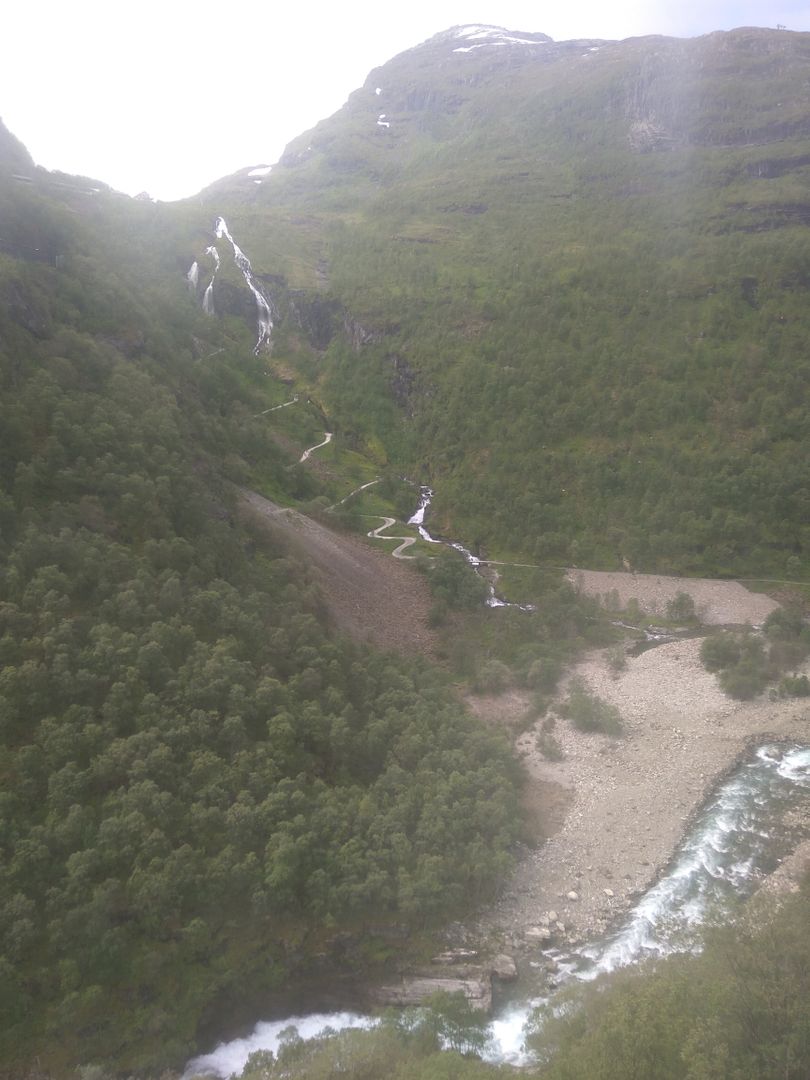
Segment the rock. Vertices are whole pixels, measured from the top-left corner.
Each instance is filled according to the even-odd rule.
[[[613,890],[609,888],[604,888],[603,891],[604,895],[609,898],[613,898],[615,894]]]
[[[546,942],[550,941],[552,937],[551,930],[547,927],[536,926],[530,928],[523,933],[526,940],[533,943]]]
[[[476,950],[460,948],[456,948],[441,953],[435,956],[431,959],[431,963],[440,965],[465,963],[477,958],[478,954]]]
[[[564,923],[558,920],[555,924],[555,928],[559,933],[564,934],[566,931],[566,927]]]
[[[559,917],[557,912],[552,910],[547,913],[548,923],[556,923]]]
[[[439,992],[456,993],[460,992],[464,994],[471,1008],[483,1012],[490,1012],[492,1004],[492,988],[489,976],[473,979],[438,978],[415,977],[405,976],[398,983],[381,986],[371,989],[371,999],[375,1004],[401,1006],[411,1006],[423,1004],[433,995]]]
[[[580,898],[577,892],[572,890],[567,893],[566,898],[570,901],[576,901]]]
[[[499,954],[493,958],[490,968],[491,974],[503,982],[511,982],[516,980],[518,976],[517,967],[513,958],[506,954]]]

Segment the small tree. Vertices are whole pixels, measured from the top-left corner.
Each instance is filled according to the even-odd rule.
[[[685,623],[690,623],[695,622],[697,618],[694,601],[691,595],[683,591],[678,591],[676,595],[667,603],[666,610],[667,618],[674,622]]]

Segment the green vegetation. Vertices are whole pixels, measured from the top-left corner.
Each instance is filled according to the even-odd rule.
[[[482,1080],[493,1075],[495,1071],[474,1058],[486,1043],[486,1017],[471,1010],[463,996],[441,993],[434,996],[428,1008],[384,1016],[379,1026],[371,1032],[352,1030],[323,1035],[313,1040],[302,1041],[292,1029],[276,1056],[265,1050],[252,1054],[242,1074],[242,1080],[321,1080],[338,1075],[357,1080],[378,1080],[383,1076],[404,1080],[418,1077],[422,1080]]]
[[[741,699],[752,699],[770,684],[778,681],[785,672],[796,668],[810,653],[810,627],[805,623],[800,608],[776,610],[766,619],[761,637],[749,630],[738,632],[725,631],[708,636],[701,645],[700,657],[707,670],[718,673],[721,687],[730,696]],[[807,676],[785,675],[779,682],[778,692],[782,696],[808,697],[809,690]]]
[[[801,894],[736,926],[711,931],[702,954],[676,956],[601,979],[595,984],[577,984],[569,990],[566,1009],[538,1013],[528,1041],[540,1062],[522,1073],[531,1080],[622,1080],[804,1080],[810,1060],[810,1017],[806,1006],[810,990],[810,899],[807,885]],[[436,1034],[448,1028],[447,1012],[441,1008],[438,1015],[384,1021],[377,1030],[345,1032],[304,1043],[291,1038],[275,1058],[269,1053],[254,1054],[241,1080],[317,1080],[338,1075],[354,1080],[374,1080],[383,1075],[400,1080],[481,1080],[514,1076],[512,1066],[493,1066],[455,1052],[439,1052]],[[459,1016],[454,1025],[464,1051],[477,1049],[474,1018]]]
[[[679,591],[673,599],[668,602],[666,609],[667,619],[673,622],[680,623],[692,624],[698,621],[694,601],[690,594]]]
[[[588,51],[562,45],[459,55],[442,37],[393,60],[334,117],[302,137],[260,189],[224,181],[188,206],[151,205],[39,169],[0,125],[0,1061],[6,1070],[68,1076],[80,1061],[140,1076],[183,1061],[221,1015],[243,1016],[351,932],[394,921],[422,927],[485,899],[504,876],[519,829],[515,770],[504,739],[481,729],[459,705],[441,672],[336,640],[308,572],[239,520],[234,486],[250,484],[281,503],[320,512],[379,474],[381,483],[330,519],[366,531],[363,514],[408,509],[402,474],[432,479],[441,531],[494,558],[533,565],[502,569],[504,595],[537,607],[480,612],[484,584],[452,555],[425,566],[450,674],[487,693],[515,684],[532,691],[541,716],[566,664],[584,647],[616,642],[604,612],[561,579],[559,566],[598,566],[806,581],[810,577],[809,402],[808,35],[743,30],[684,43],[647,38]],[[797,1078],[807,1073],[807,894],[771,923],[715,936],[703,957],[678,958],[585,995],[585,1006],[543,1029],[544,1077]],[[501,1072],[460,1054],[480,1049],[480,1031],[453,1001],[434,1014],[305,1046],[291,1039],[278,1061],[254,1061],[256,1076],[483,1077]],[[810,634],[798,612],[778,612],[763,631],[707,637],[703,659],[729,693],[806,695]],[[273,356],[253,356],[252,304],[231,261],[223,257],[216,319],[204,316],[183,275],[211,242],[211,218],[222,212],[273,290],[279,316]],[[616,710],[574,683],[563,711],[580,729],[620,733]],[[336,437],[313,468],[298,465],[300,451],[321,439],[327,413]],[[391,129],[377,128],[376,79],[384,86]],[[682,593],[666,615],[688,624],[696,613]],[[544,754],[559,752],[550,723],[541,734]]]
[[[483,899],[507,870],[519,827],[514,770],[505,739],[481,729],[459,706],[441,675],[424,664],[372,653],[330,636],[320,597],[305,570],[239,521],[232,484],[261,475],[263,488],[288,503],[320,494],[317,477],[294,464],[301,449],[321,437],[320,417],[306,402],[267,414],[290,394],[269,381],[240,320],[208,320],[192,303],[176,266],[163,266],[165,210],[101,195],[75,209],[72,189],[55,198],[45,182],[19,188],[0,173],[0,209],[14,221],[13,251],[0,253],[0,914],[0,1059],[7,1070],[47,1069],[66,1077],[79,1062],[98,1062],[111,1071],[147,1073],[182,1064],[195,1048],[198,1031],[224,1013],[236,1017],[299,974],[349,926],[362,942],[364,926],[401,922],[417,928]],[[29,257],[47,243],[47,259]]]
[[[810,506],[803,460],[808,433],[806,292],[810,259],[806,186],[810,158],[805,71],[810,52],[809,35],[742,30],[684,42],[655,38],[605,45],[593,54],[565,45],[507,49],[508,69],[486,49],[454,55],[452,42],[440,37],[387,63],[337,114],[300,137],[261,189],[223,182],[211,197],[212,210],[227,205],[266,269],[314,292],[320,264],[329,267],[325,296],[347,312],[346,329],[336,327],[321,362],[323,400],[344,431],[385,451],[408,472],[432,478],[445,533],[517,561],[721,576],[807,579]],[[377,129],[375,85],[383,85],[391,129]]]
[[[677,956],[645,969],[622,972],[610,979],[607,990],[600,984],[573,992],[577,1007],[558,1017],[544,1017],[530,1042],[551,1065],[541,1073],[545,1080],[692,1080],[699,1077],[709,1080],[756,1077],[760,1080],[798,1080],[806,1076],[810,1055],[810,1016],[806,1007],[810,985],[809,949],[810,899],[806,886],[803,894],[738,926],[715,930],[708,935],[705,950],[700,956]]]
[[[581,679],[575,678],[570,681],[568,697],[559,707],[560,715],[570,720],[577,729],[584,732],[598,732],[613,736],[622,734],[623,727],[621,716],[617,708],[596,695],[592,694]]]

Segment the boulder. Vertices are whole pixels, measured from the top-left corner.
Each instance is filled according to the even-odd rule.
[[[492,959],[490,967],[491,974],[496,977],[502,982],[511,982],[516,980],[518,976],[517,968],[514,959],[510,956],[506,954],[499,954]]]
[[[462,992],[472,1008],[482,1012],[490,1012],[492,1004],[492,991],[491,980],[488,974],[475,979],[459,979],[447,977],[430,978],[419,976],[404,976],[396,983],[375,987],[371,992],[371,998],[374,1004],[400,1006],[416,1006],[424,1004],[430,997],[439,992],[455,993]]]
[[[550,941],[552,937],[552,933],[548,926],[535,926],[528,929],[524,932],[524,937],[528,942],[535,943],[545,943]]]
[[[440,953],[431,959],[431,963],[441,965],[449,965],[462,963],[466,963],[477,958],[478,954],[476,950],[457,948]]]

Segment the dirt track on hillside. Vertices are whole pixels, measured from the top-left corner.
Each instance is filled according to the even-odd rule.
[[[283,508],[254,492],[241,490],[242,508],[289,545],[293,553],[299,552],[315,570],[330,614],[339,630],[359,642],[367,642],[379,648],[409,654],[418,653],[436,659],[438,641],[436,634],[428,625],[428,614],[432,603],[426,579],[411,565],[391,558],[389,553],[373,549],[361,539],[334,531],[294,510]]]

